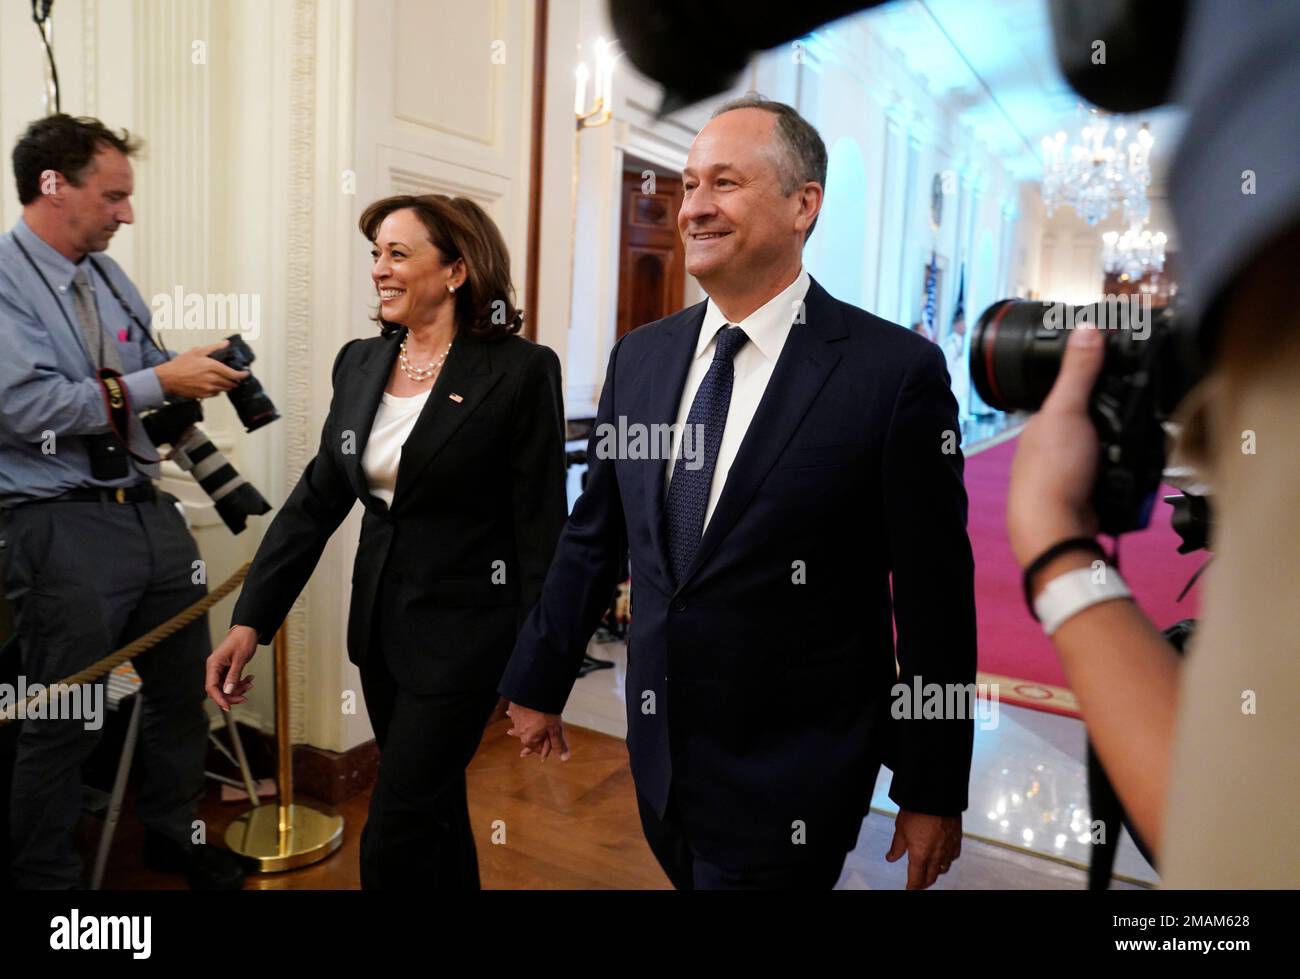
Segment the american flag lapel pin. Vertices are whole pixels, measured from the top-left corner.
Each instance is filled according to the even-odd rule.
[[[449,395],[449,399],[453,401],[458,404],[463,402],[463,397],[457,393],[453,393]]]

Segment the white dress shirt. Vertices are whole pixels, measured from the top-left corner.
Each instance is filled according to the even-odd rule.
[[[362,466],[371,492],[388,506],[392,506],[402,447],[409,436],[432,389],[407,397],[398,397],[385,392],[378,407],[362,458]]]
[[[749,339],[733,357],[734,380],[728,413],[712,478],[704,525],[706,529],[725,485],[727,476],[752,421],[810,284],[807,271],[802,269],[795,280],[780,293],[739,323],[729,324],[743,329]],[[693,357],[689,368],[673,431],[672,448],[665,480],[665,500],[691,406],[713,359],[717,332],[730,323],[710,297]]]

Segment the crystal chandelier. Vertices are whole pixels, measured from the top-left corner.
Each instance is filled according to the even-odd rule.
[[[1122,208],[1125,223],[1131,226],[1143,222],[1149,212],[1147,189],[1151,182],[1150,151],[1154,139],[1144,122],[1126,145],[1128,131],[1119,119],[1094,109],[1089,109],[1078,139],[1067,145],[1064,130],[1043,139],[1044,165],[1042,192],[1048,218],[1052,217],[1056,209],[1068,205],[1089,225],[1095,225],[1106,218],[1112,207]]]
[[[1103,234],[1103,263],[1106,273],[1126,276],[1129,281],[1138,281],[1149,273],[1160,273],[1164,267],[1167,236],[1163,231],[1154,233],[1136,223],[1122,234],[1115,231],[1108,231]]]

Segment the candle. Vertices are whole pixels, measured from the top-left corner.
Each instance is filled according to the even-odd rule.
[[[580,63],[575,70],[576,82],[576,89],[574,109],[575,115],[581,117],[585,112],[586,90],[589,74],[588,68],[584,63]]]
[[[608,44],[603,38],[596,41],[596,96],[598,104],[603,106],[606,102],[608,95],[609,69],[610,61]]]

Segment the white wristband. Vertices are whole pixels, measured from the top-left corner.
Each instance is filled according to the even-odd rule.
[[[1092,568],[1077,568],[1050,580],[1034,600],[1034,609],[1047,635],[1051,636],[1067,620],[1092,605],[1118,598],[1131,598],[1132,594],[1116,569],[1105,565],[1099,574]]]

